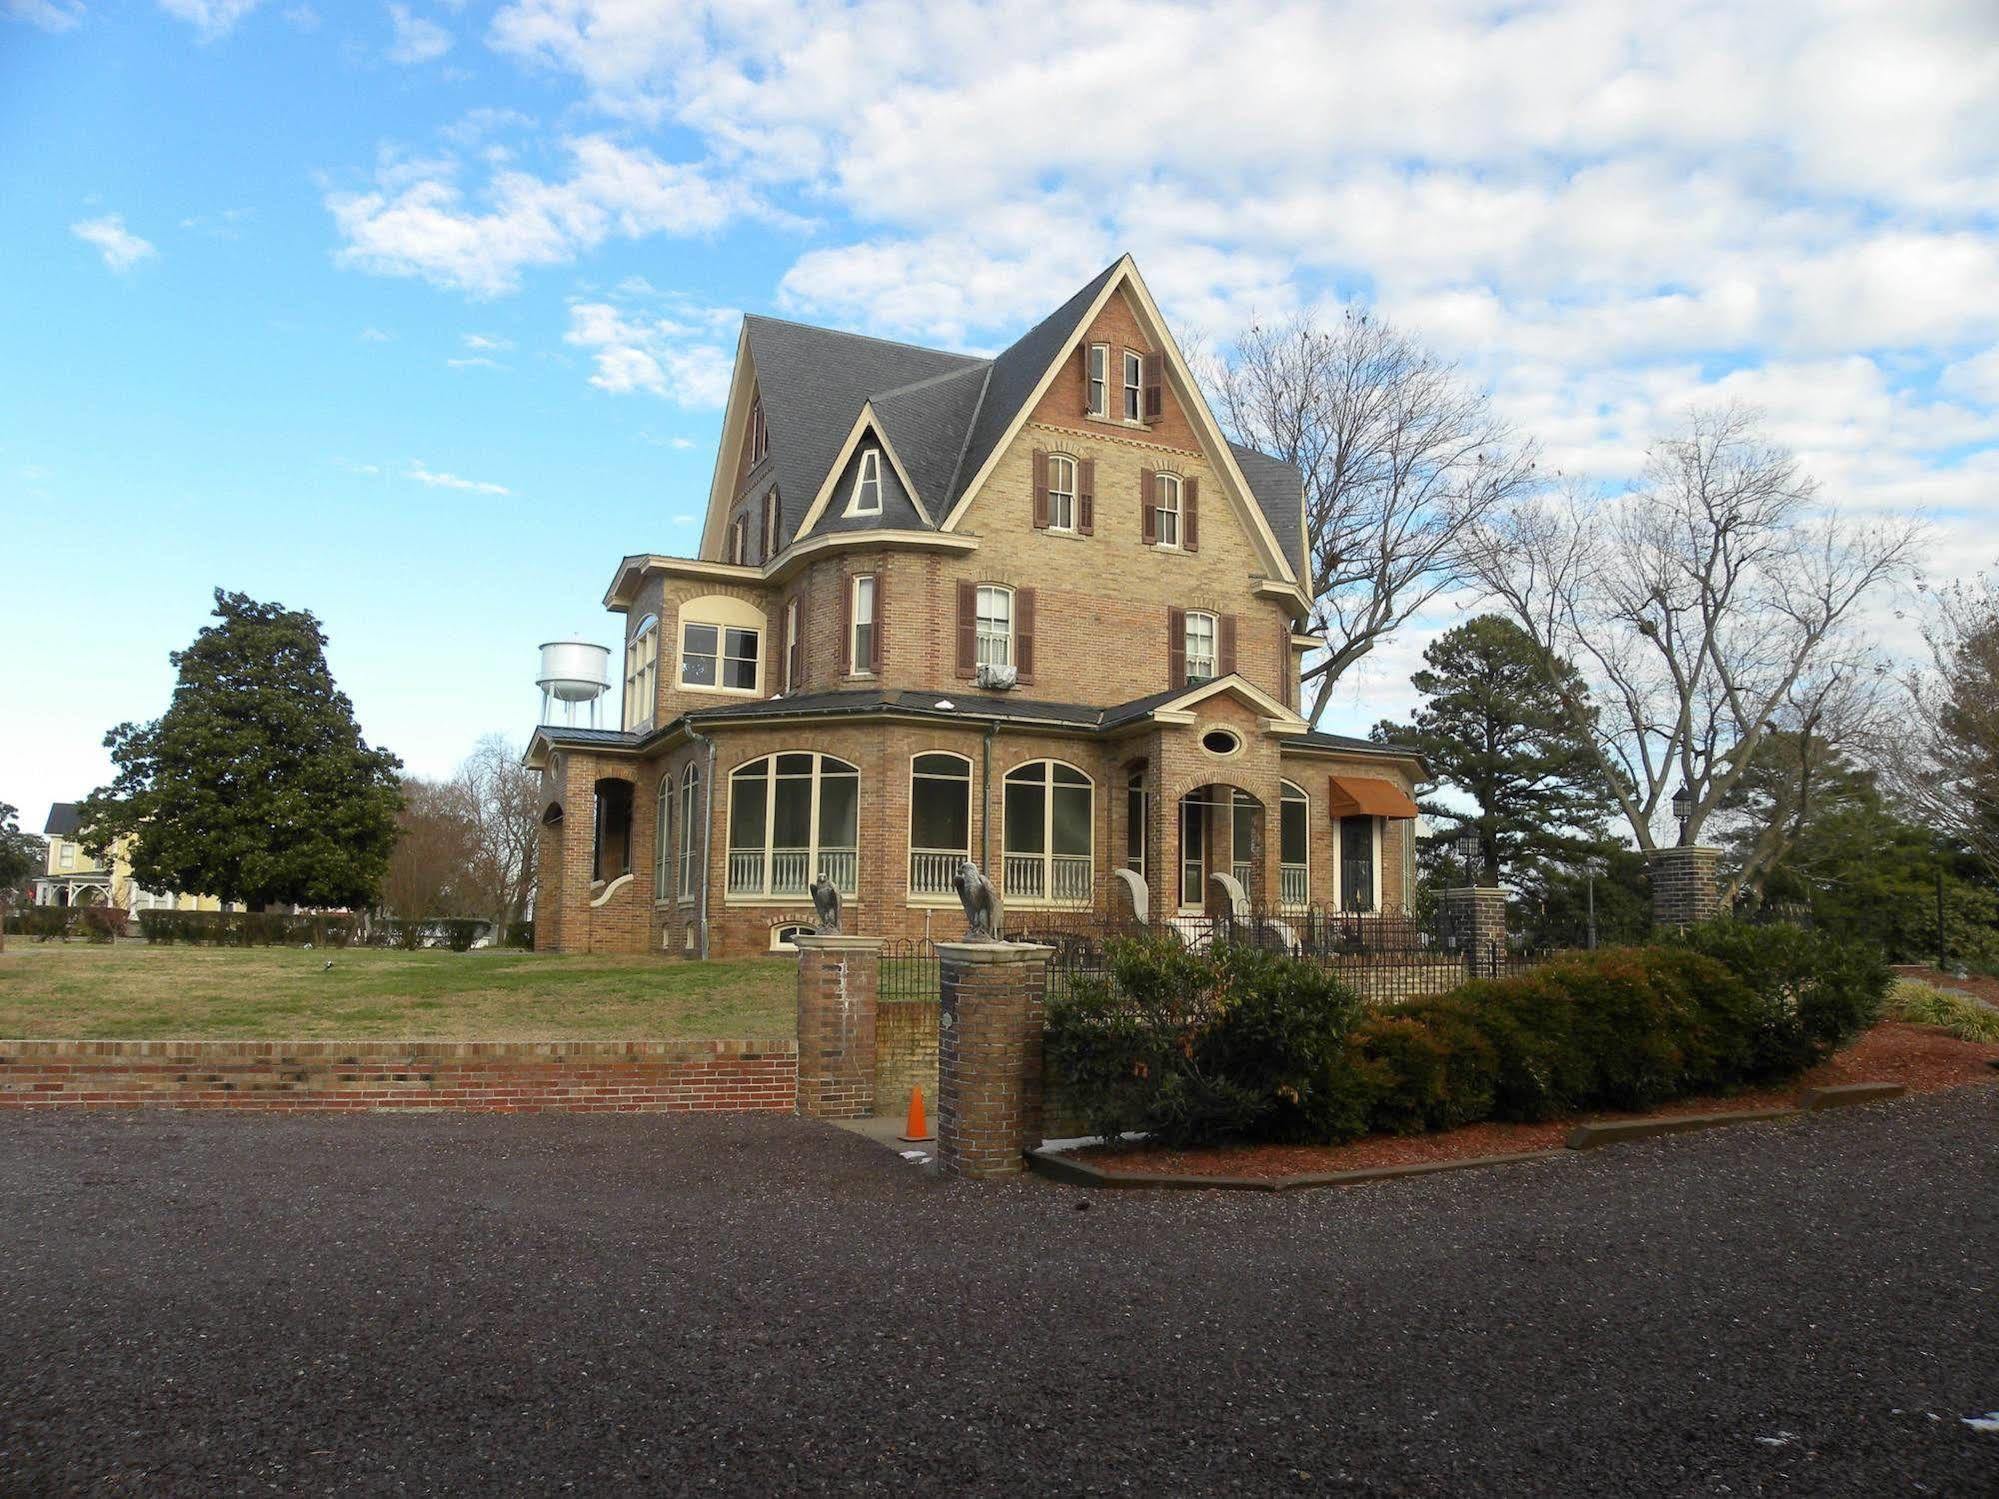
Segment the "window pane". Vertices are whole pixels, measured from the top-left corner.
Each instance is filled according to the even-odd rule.
[[[808,846],[810,828],[811,782],[809,778],[795,779],[781,777],[777,783],[772,843],[775,848],[802,848]]]
[[[913,769],[917,777],[938,777],[953,778],[970,782],[970,764],[950,754],[923,754],[915,757]]]
[[[1233,856],[1236,862],[1250,861],[1253,857],[1254,824],[1258,809],[1254,800],[1238,792],[1233,803]]]
[[[858,842],[858,775],[843,773],[827,773],[822,778],[820,790],[819,843],[820,848],[855,848]]]
[[[1308,835],[1308,804],[1294,799],[1285,799],[1281,806],[1282,825],[1281,832],[1281,862],[1288,864],[1303,864],[1307,862]]]
[[[777,773],[782,776],[811,776],[813,755],[807,753],[794,753],[781,754],[777,758]]]
[[[1046,791],[1041,785],[1011,781],[1005,787],[1004,848],[1008,853],[1037,854],[1045,852]]]
[[[758,640],[758,631],[731,628],[725,632],[725,659],[723,663],[722,686],[746,690],[754,689],[756,685]]]
[[[1340,824],[1342,905],[1348,909],[1371,909],[1374,903],[1375,875],[1373,860],[1373,820],[1366,816],[1343,817]]]
[[[970,780],[919,779],[912,785],[911,842],[913,847],[940,850],[969,850]]]
[[[763,768],[769,762],[758,762],[759,769],[751,773],[737,773],[732,779],[729,838],[731,850],[763,849],[768,790],[768,780]],[[683,832],[691,835],[691,816],[683,823]]]
[[[1054,854],[1085,855],[1091,853],[1091,795],[1088,788],[1058,784],[1054,791]]]
[[[1083,773],[1068,766],[1056,763],[1052,768],[1053,780],[1058,784],[1077,785],[1088,786],[1088,778]]]

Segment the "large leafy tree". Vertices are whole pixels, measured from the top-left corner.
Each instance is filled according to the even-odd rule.
[[[1409,723],[1382,722],[1373,730],[1375,739],[1413,746],[1424,753],[1442,786],[1459,792],[1476,810],[1469,815],[1434,796],[1420,804],[1428,816],[1457,826],[1470,826],[1479,837],[1482,883],[1496,883],[1503,868],[1515,882],[1538,882],[1552,866],[1603,856],[1614,846],[1605,829],[1617,806],[1587,739],[1573,725],[1561,695],[1585,693],[1571,666],[1557,660],[1552,683],[1536,643],[1520,627],[1497,615],[1485,615],[1452,629],[1432,642],[1411,682],[1424,699]]]
[[[17,822],[17,809],[12,805],[0,801],[0,904],[4,904],[11,893],[22,888],[30,877],[43,868],[47,847],[40,839],[19,829]]]
[[[215,622],[171,658],[179,678],[165,715],[148,724],[121,723],[105,737],[118,773],[111,785],[93,792],[79,809],[89,847],[100,851],[121,835],[133,836],[130,858],[138,882],[154,888],[200,892],[260,909],[275,904],[360,907],[373,901],[395,842],[400,801],[397,756],[364,742],[347,697],[337,689],[324,656],[325,638],[313,614],[216,590]]]

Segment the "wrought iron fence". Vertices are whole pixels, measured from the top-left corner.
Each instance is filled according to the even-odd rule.
[[[935,944],[927,938],[889,940],[884,943],[880,956],[878,999],[879,1004],[912,1003],[938,1003],[941,997],[941,964]]]

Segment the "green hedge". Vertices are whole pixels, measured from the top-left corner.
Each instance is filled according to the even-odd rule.
[[[1796,1076],[1874,1021],[1890,979],[1885,963],[1863,946],[1790,928],[1723,923],[1697,928],[1665,946],[1605,950],[1557,959],[1515,977],[1471,982],[1446,995],[1366,1012],[1350,990],[1312,963],[1239,947],[1195,955],[1166,940],[1113,943],[1107,980],[1083,981],[1049,1006],[1046,1045],[1056,1088],[1094,1134],[1143,1132],[1170,1146],[1238,1140],[1332,1143],[1372,1132],[1410,1133],[1489,1120],[1534,1121],[1592,1109],[1646,1109],[1671,1099]]]
[[[321,915],[272,912],[154,911],[139,913],[140,932],[151,942],[168,946],[179,942],[219,946],[287,946],[344,947],[354,940],[358,921],[350,915]]]

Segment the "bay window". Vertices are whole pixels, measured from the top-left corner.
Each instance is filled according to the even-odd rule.
[[[971,760],[950,753],[926,753],[912,757],[909,838],[910,867],[909,888],[912,897],[951,895],[952,880],[960,865],[970,857],[971,794]]]
[[[649,614],[642,619],[627,645],[625,663],[623,724],[627,729],[652,722],[655,712],[659,633],[657,617]]]
[[[732,897],[804,899],[820,872],[846,896],[858,894],[858,767],[830,756],[805,752],[786,752],[748,762],[730,775],[728,893]]]
[[[1036,761],[1009,770],[1003,782],[1003,893],[1006,898],[1086,905],[1093,896],[1093,783],[1083,772],[1057,761]]]

